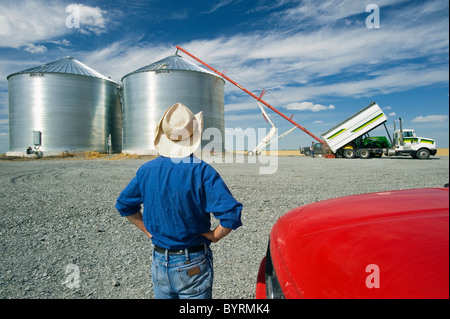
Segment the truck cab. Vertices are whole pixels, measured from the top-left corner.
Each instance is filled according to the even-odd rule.
[[[398,147],[402,146],[404,150],[411,149],[414,144],[415,138],[416,140],[416,135],[415,130],[407,129],[403,129],[403,135],[401,130],[395,130],[394,135],[394,147]]]
[[[423,159],[427,159],[431,155],[435,155],[437,151],[436,144],[435,140],[429,138],[417,137],[415,130],[411,129],[400,129],[402,128],[394,130],[393,141],[396,154],[401,155],[410,155],[414,158]]]

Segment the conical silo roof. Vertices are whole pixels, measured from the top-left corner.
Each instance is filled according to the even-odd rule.
[[[122,79],[130,75],[137,73],[152,71],[169,71],[173,70],[190,71],[205,73],[213,75],[219,77],[218,75],[203,68],[186,60],[182,57],[178,55],[172,55],[153,63],[140,68],[132,72],[125,75]]]
[[[109,78],[96,71],[72,57],[68,56],[56,61],[45,64],[40,66],[34,67],[18,72],[8,75],[7,79],[13,75],[33,73],[58,73],[79,75],[93,77],[115,82]]]

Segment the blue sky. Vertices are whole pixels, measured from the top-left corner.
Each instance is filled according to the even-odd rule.
[[[22,0],[0,0],[0,154],[8,151],[8,87],[6,78],[9,74],[56,60],[69,55],[117,81],[126,74],[174,53],[177,44],[219,70],[226,70],[229,77],[258,95],[263,88],[269,90],[263,98],[270,104],[318,136],[375,100],[389,117],[388,128],[392,131],[392,121],[401,117],[406,128],[415,128],[419,136],[437,139],[438,148],[449,148],[449,6],[446,0],[409,1],[405,0],[373,0],[367,1],[345,0],[207,0],[102,1]],[[227,128],[269,128],[261,115],[254,99],[227,82],[225,86],[225,124]],[[279,149],[296,149],[310,144],[312,139],[302,131],[296,130],[279,142]],[[80,28],[67,28],[66,20],[70,13],[65,10],[71,4],[77,5],[80,12]],[[368,4],[376,4],[379,9],[379,28],[367,28],[366,19],[373,12],[365,12]],[[281,133],[287,131],[293,125],[266,108]]]

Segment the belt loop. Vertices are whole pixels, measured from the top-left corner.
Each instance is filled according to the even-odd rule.
[[[168,262],[169,260],[169,255],[168,257],[169,253],[169,252],[166,248],[165,251],[165,261]]]
[[[186,248],[185,251],[186,261],[189,261],[190,260],[189,255],[189,249]]]

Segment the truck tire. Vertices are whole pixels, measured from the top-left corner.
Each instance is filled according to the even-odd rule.
[[[422,148],[418,150],[415,155],[417,159],[428,159],[430,156],[430,152],[429,150],[425,148]]]
[[[305,156],[310,156],[311,154],[311,152],[309,151],[305,151]]]
[[[363,149],[365,148],[358,150],[358,156],[362,159],[367,159],[371,157],[371,152],[367,149]]]
[[[350,149],[351,148],[347,149],[344,149],[342,153],[342,155],[345,159],[346,158],[350,159],[355,157],[356,155],[356,153],[354,149]]]

